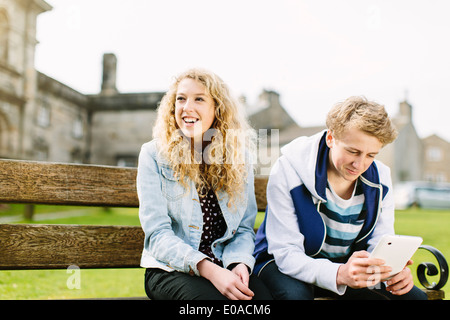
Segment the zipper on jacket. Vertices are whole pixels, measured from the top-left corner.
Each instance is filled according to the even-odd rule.
[[[368,180],[361,175],[360,178],[362,182],[371,187],[379,189],[379,194],[380,192],[379,198],[377,211],[376,218],[371,229],[365,235],[354,243],[358,243],[364,239],[372,232],[375,227],[377,223],[382,206],[383,190],[383,188],[381,184],[376,184]]]
[[[318,251],[312,255],[310,256],[313,257],[320,253],[321,251],[326,238],[327,234],[326,224],[324,220],[320,211],[320,206],[322,202],[322,200],[319,200],[317,206],[317,211],[322,221],[324,229],[324,236],[320,247]]]

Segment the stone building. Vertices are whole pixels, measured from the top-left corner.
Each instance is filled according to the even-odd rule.
[[[151,131],[154,121],[156,108],[163,94],[159,92],[141,93],[119,93],[116,87],[116,72],[117,60],[114,54],[104,54],[101,91],[95,95],[85,95],[54,79],[36,70],[34,66],[34,56],[36,43],[36,18],[40,13],[51,10],[51,6],[41,0],[0,0],[0,158],[7,158],[62,162],[88,163],[136,166],[140,146],[151,138]]]
[[[114,54],[104,54],[103,59],[103,74],[101,91],[98,95],[88,95],[89,103],[88,108],[89,154],[86,158],[92,163],[128,166],[135,166],[141,145],[151,139],[154,122],[156,118],[156,109],[164,93],[160,92],[138,93],[119,93],[116,88],[116,68],[117,60]]]
[[[431,135],[423,140],[424,158],[423,179],[427,181],[440,182],[450,182],[450,172],[449,168],[450,160],[450,143],[436,135]]]
[[[34,61],[35,47],[37,43],[36,36],[36,19],[37,15],[52,8],[45,1],[9,0],[1,0],[0,5],[0,157],[19,158],[29,155],[29,151],[32,147],[32,132],[29,131],[33,125],[36,118],[35,109],[37,81],[37,73],[34,67]]]
[[[395,142],[384,148],[378,158],[390,167],[393,182],[410,181],[418,181],[423,179],[423,144],[415,129],[412,119],[412,107],[407,101],[403,101],[399,105],[398,113],[393,117],[393,121],[398,131],[398,136]]]
[[[141,145],[151,139],[153,126],[156,115],[156,108],[163,95],[163,92],[135,93],[119,93],[115,85],[116,79],[116,66],[117,60],[114,54],[105,54],[103,58],[103,79],[100,93],[93,95],[84,95],[57,81],[41,73],[38,73],[38,94],[34,148],[32,157],[40,160],[70,162],[88,163],[112,165],[135,166]]]
[[[450,182],[450,143],[435,135],[422,139],[418,136],[413,123],[413,108],[406,100],[399,104],[398,113],[391,117],[399,133],[395,142],[383,148],[377,158],[390,167],[393,183],[424,180],[434,182]],[[273,146],[272,150],[264,153],[271,154],[279,154],[279,148],[299,136],[309,136],[325,129],[325,125],[312,127],[302,127],[294,122],[280,104],[278,93],[271,91],[265,91],[260,95],[258,104],[260,107],[249,115],[252,126],[257,129],[274,129],[273,121],[280,123],[278,144]]]
[[[163,96],[163,92],[131,93],[122,93],[117,90],[116,83],[117,60],[114,54],[107,53],[103,57],[103,69],[101,89],[98,94],[90,95],[83,94],[35,69],[34,62],[36,39],[36,18],[41,13],[52,9],[44,0],[0,0],[0,158],[22,159],[61,162],[89,163],[111,165],[135,166],[141,145],[151,139],[157,105]],[[399,104],[399,111],[394,120],[399,131],[399,136],[396,142],[384,148],[379,158],[392,168],[393,182],[411,180],[450,181],[450,143],[434,135],[425,139],[419,139],[412,121],[413,107],[405,101]],[[278,156],[280,147],[302,135],[311,135],[326,127],[300,127],[280,104],[279,94],[273,91],[263,90],[255,107],[246,105],[250,122],[255,129],[262,129],[260,137],[264,135],[269,147],[264,143],[260,145],[259,160],[269,169]]]

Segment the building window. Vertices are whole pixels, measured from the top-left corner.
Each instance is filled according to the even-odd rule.
[[[42,127],[49,127],[50,125],[50,116],[51,112],[50,105],[46,102],[45,101],[40,104],[37,115],[37,124]]]
[[[49,148],[47,142],[43,139],[44,138],[38,137],[34,139],[34,160],[43,161],[47,161],[49,157]]]
[[[427,150],[427,157],[428,161],[437,162],[442,161],[442,151],[440,148],[436,147],[429,147]]]
[[[81,115],[78,115],[74,122],[73,123],[72,130],[72,134],[74,138],[79,139],[83,138],[84,134],[84,128],[83,119]]]

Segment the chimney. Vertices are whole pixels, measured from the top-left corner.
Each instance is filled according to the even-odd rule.
[[[412,106],[405,100],[406,101],[401,102],[399,106],[399,113],[398,117],[401,121],[404,124],[413,122],[412,121]]]
[[[105,53],[103,56],[103,72],[101,90],[101,95],[113,95],[118,93],[116,86],[116,77],[117,59],[114,53]]]

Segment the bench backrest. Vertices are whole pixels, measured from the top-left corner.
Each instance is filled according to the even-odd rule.
[[[7,270],[30,269],[64,269],[71,265],[75,265],[81,268],[138,268],[143,245],[143,233],[141,227],[137,226],[52,225],[30,224],[0,224],[0,269]],[[106,166],[52,163],[14,160],[0,160],[0,203],[56,204],[61,205],[119,207],[138,207],[139,203],[136,192],[136,168],[126,168]],[[267,178],[257,178],[255,180],[255,193],[259,211],[264,211],[266,206],[266,192]]]

